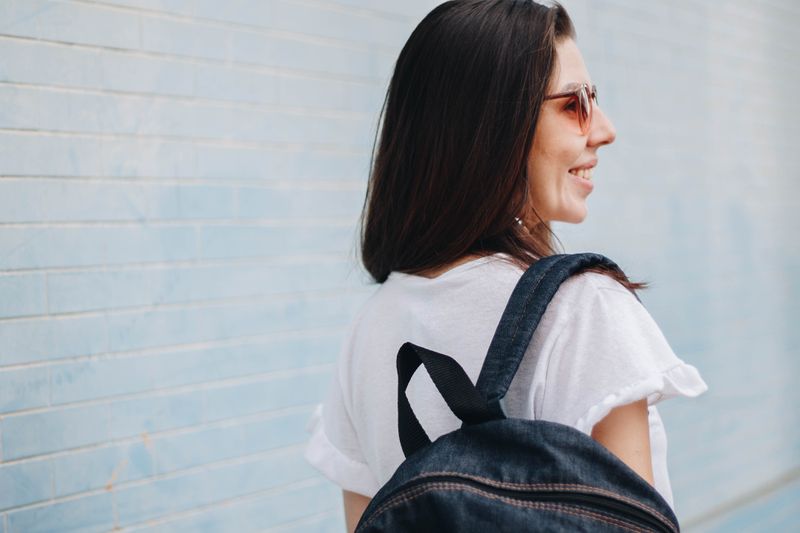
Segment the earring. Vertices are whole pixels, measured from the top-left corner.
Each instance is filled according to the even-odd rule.
[[[523,222],[519,217],[514,217],[515,221],[524,229],[526,233],[530,234],[530,232],[529,228],[526,227]]]

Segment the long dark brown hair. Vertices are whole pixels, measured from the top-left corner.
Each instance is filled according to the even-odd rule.
[[[555,1],[550,8],[530,0],[450,0],[434,8],[413,31],[397,59],[380,116],[376,138],[381,137],[377,152],[373,144],[369,183],[360,222],[361,259],[367,271],[380,284],[394,271],[415,274],[447,264],[469,254],[482,256],[502,252],[523,270],[540,258],[555,254],[551,224],[542,220],[528,200],[527,160],[544,96],[556,62],[555,44],[566,38],[575,38],[574,26],[564,7]],[[611,275],[633,292],[648,285],[629,281],[624,274],[599,268],[589,269]],[[516,223],[515,217],[537,221],[527,229]]]

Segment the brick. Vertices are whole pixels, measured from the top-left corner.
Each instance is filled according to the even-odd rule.
[[[7,275],[0,275],[0,318],[17,316],[38,315],[46,312],[45,279],[44,275],[39,273],[31,274]],[[0,182],[0,204],[4,204],[5,200],[2,193],[4,183]],[[5,211],[4,207],[0,207],[0,211]]]
[[[237,215],[241,218],[305,218],[312,214],[319,217],[334,217],[341,216],[358,217],[364,201],[364,191],[360,189],[354,190],[306,190],[244,187],[238,189],[239,198]]]
[[[74,85],[101,88],[107,90],[136,92],[170,96],[190,96],[194,94],[198,74],[201,70],[193,62],[181,58],[142,56],[119,50],[98,50],[94,68],[100,78],[99,83],[88,84],[79,80]]]
[[[164,533],[186,531],[218,531],[228,529],[240,531],[260,530],[310,515],[314,515],[326,512],[338,513],[340,491],[330,484],[320,480],[289,488],[278,493],[266,495],[254,498],[250,497],[185,517],[152,527],[153,533]],[[339,533],[344,523],[343,518],[334,515],[330,521],[338,525],[338,529],[329,529]],[[315,528],[310,530],[321,531]]]
[[[191,57],[198,57],[223,61],[227,59],[232,31],[199,21],[189,21],[143,16],[142,20],[141,35],[141,49],[149,51]]]
[[[50,462],[45,460],[11,464],[0,464],[0,511],[7,509],[50,499],[52,495],[51,486],[51,467]]]
[[[153,446],[157,460],[157,473],[167,473],[220,461],[267,451],[274,448],[302,444],[307,438],[305,426],[310,410],[257,420],[209,428],[202,428],[174,435],[165,436],[153,440]]]
[[[313,227],[296,225],[288,227],[274,227],[239,225],[237,226],[207,226],[202,228],[199,237],[201,257],[208,259],[225,259],[255,257],[263,257],[271,255],[316,252],[339,252],[347,247],[355,237],[355,231],[350,225],[344,226],[326,225],[322,227]]]
[[[6,221],[11,222],[81,221],[94,220],[141,220],[149,215],[150,205],[147,189],[140,185],[118,184],[103,184],[56,180],[39,180],[29,179],[0,180],[0,208]],[[104,202],[98,202],[97,197],[102,197]]]
[[[124,177],[137,176],[160,178],[183,178],[195,175],[197,170],[197,154],[200,149],[192,142],[188,140],[170,139],[152,139],[140,137],[136,138],[95,141],[96,146],[100,148],[102,157],[99,174],[106,176],[120,176]]]
[[[190,392],[137,398],[114,401],[109,405],[110,417],[109,439],[117,439],[135,437],[140,437],[145,444],[149,443],[150,434],[166,430],[197,425],[203,421],[204,395],[203,391],[192,391]]]
[[[236,32],[231,35],[229,56],[231,60],[245,64],[284,68],[289,70],[329,74],[333,75],[363,78],[374,80],[386,79],[394,58],[388,53],[373,49],[352,47],[345,45],[313,43],[298,39],[273,37],[254,32]]]
[[[72,272],[60,272],[48,274],[47,284],[49,312],[54,313],[61,313],[109,309],[121,307],[151,305],[153,302],[149,288],[151,282],[149,275],[152,271],[140,269],[100,271],[95,270]]]
[[[328,181],[362,179],[367,175],[368,157],[363,154],[330,152],[285,150],[280,152],[272,149],[260,149],[241,147],[208,147],[197,153],[197,161],[198,177],[209,178],[228,178],[242,180],[324,180]]]
[[[396,16],[404,16],[409,18],[414,22],[419,20],[436,5],[436,1],[426,0],[407,0],[401,3],[381,2],[376,2],[373,0],[337,0],[336,4],[343,6],[389,14]]]
[[[102,174],[103,164],[102,153],[98,153],[98,142],[90,139],[62,136],[6,132],[0,131],[0,155],[2,159],[1,175],[55,175],[68,176],[81,175],[96,176]]]
[[[273,15],[272,2],[260,2],[254,3],[248,0],[230,0],[225,10],[220,10],[217,4],[208,0],[170,0],[166,1],[160,0],[107,0],[110,4],[154,10],[166,13],[215,21],[261,26],[269,23]]]
[[[0,413],[9,413],[20,410],[46,406],[49,402],[49,380],[48,369],[43,367],[34,367],[15,370],[0,370]]]
[[[279,29],[363,44],[400,48],[413,28],[409,21],[402,21],[392,18],[377,20],[375,16],[357,14],[336,9],[331,9],[326,6],[314,6],[294,3],[284,0],[274,0],[273,5],[273,20],[271,25]]]
[[[112,227],[92,226],[79,228],[50,226],[39,228],[14,228],[0,227],[0,269],[15,269],[91,265],[136,262],[188,260],[195,258],[195,230],[192,226],[138,227]]]
[[[0,366],[5,365],[50,360],[66,357],[100,353],[108,350],[108,334],[105,316],[80,316],[78,317],[22,319],[9,322],[0,320]]]
[[[363,82],[350,82],[323,78],[315,79],[285,74],[275,80],[275,86],[276,97],[280,105],[333,110],[338,109],[370,114],[371,117],[382,104],[383,95],[380,84]]]
[[[28,92],[17,87],[9,86],[0,86],[0,128],[17,129],[21,129],[36,128],[41,123],[42,119],[41,108],[36,98]]]
[[[341,533],[345,519],[342,510],[337,509],[329,512],[318,515],[313,515],[308,518],[292,521],[288,523],[283,523],[274,529],[282,533],[301,533],[307,531],[313,531],[319,533]],[[339,493],[334,501],[342,500]]]
[[[15,0],[0,3],[0,26],[4,35],[12,35],[30,37],[36,37],[41,34],[39,30],[40,22],[40,18],[46,10],[50,9],[49,5],[42,1],[23,2]]]
[[[53,273],[47,276],[48,307],[50,312],[58,313],[106,309],[153,304],[167,304],[197,302],[219,299],[263,297],[284,293],[340,289],[351,287],[357,283],[357,272],[350,263],[325,261],[312,264],[295,262],[273,265],[252,265],[246,264],[225,266],[157,267],[134,269],[114,269]],[[228,278],[228,283],[219,284],[218,280]]]
[[[114,494],[120,526],[126,526],[205,505],[217,500],[223,500],[245,495],[309,478],[314,475],[310,467],[305,463],[299,450],[289,450],[244,462],[191,472],[183,475],[156,480],[152,483],[121,489]],[[164,498],[167,493],[170,497]]]
[[[60,409],[37,413],[15,415],[4,418],[2,440],[4,461],[16,459],[73,448],[103,441],[109,438],[109,408],[103,404]]]
[[[9,512],[7,516],[9,533],[35,533],[51,531],[71,531],[78,530],[89,533],[108,531],[114,526],[114,518],[112,497],[111,493],[101,493],[39,507],[35,507],[16,511]]]
[[[202,383],[210,383],[218,380],[262,374],[273,371],[293,369],[333,362],[337,354],[338,336],[331,334],[246,343],[240,345],[201,349],[173,351],[161,351],[148,355],[92,361],[59,364],[52,367],[52,403],[58,404],[130,394]],[[28,404],[34,403],[34,397],[27,400]],[[26,386],[26,391],[29,397],[31,388]],[[13,401],[20,402],[16,395]],[[20,378],[12,378],[21,383]]]
[[[323,400],[331,375],[327,369],[312,372],[268,379],[221,388],[209,389],[206,393],[206,421],[223,420],[227,418],[242,416],[291,407],[312,405]]]
[[[122,50],[115,50],[65,46],[55,43],[20,40],[0,37],[0,46],[4,52],[0,57],[0,80],[21,83],[127,91],[154,92],[160,94],[193,95],[195,68],[189,62],[133,55]]]
[[[262,104],[278,104],[279,81],[283,78],[274,74],[236,65],[211,65],[196,68],[196,80],[194,92],[197,97],[242,102],[250,102]]]
[[[39,0],[32,0],[36,4],[41,5],[42,9],[37,14],[38,37],[45,37],[49,40],[97,45],[106,47],[134,49],[140,45],[139,17],[135,14],[108,9],[95,5],[78,4],[74,5],[54,2],[43,2]]]
[[[155,457],[153,448],[148,442],[135,442],[131,443],[117,444],[78,451],[69,454],[56,456],[49,460],[52,464],[54,497],[67,496],[98,489],[112,490],[120,483],[144,479],[155,474]]]
[[[279,110],[244,109],[217,104],[162,100],[155,100],[141,96],[106,95],[39,88],[22,90],[18,88],[0,85],[0,98],[5,104],[0,112],[0,128],[24,128],[57,132],[110,133],[129,135],[233,139],[250,142],[333,143],[368,149],[371,144],[371,121],[359,116],[311,116],[301,113]]]

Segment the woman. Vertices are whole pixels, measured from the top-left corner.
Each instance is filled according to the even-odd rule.
[[[306,458],[343,489],[346,519],[351,532],[370,499],[404,459],[397,435],[395,356],[405,340],[454,357],[475,381],[507,299],[525,268],[539,258],[555,253],[550,222],[580,223],[585,219],[600,147],[614,142],[616,129],[597,103],[595,90],[577,45],[571,20],[562,6],[545,7],[529,0],[454,0],[437,6],[415,29],[399,56],[384,105],[380,143],[373,163],[362,222],[362,262],[380,286],[350,325],[328,398],[317,414]],[[666,436],[654,403],[671,396],[697,396],[707,388],[695,368],[678,359],[633,291],[646,287],[621,275],[597,270],[574,275],[559,288],[532,340],[506,399],[509,416],[566,423],[592,436],[654,486],[672,504],[666,461]],[[408,389],[409,401],[431,440],[460,426],[424,372],[417,372]]]

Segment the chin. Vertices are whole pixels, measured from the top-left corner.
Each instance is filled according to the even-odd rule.
[[[583,222],[586,218],[589,213],[585,210],[579,212],[571,213],[567,213],[555,219],[555,221],[574,224],[578,224]]]

